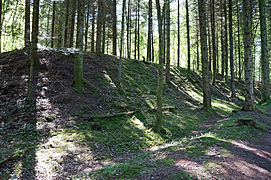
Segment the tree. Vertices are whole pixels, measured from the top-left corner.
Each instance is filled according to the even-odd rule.
[[[224,62],[225,64],[225,80],[227,84],[228,82],[228,31],[227,18],[228,20],[227,13],[227,0],[224,0],[224,18],[225,22],[224,27],[224,32],[225,44],[224,48],[225,46],[225,60],[224,58],[225,62]]]
[[[78,9],[77,26],[76,44],[76,48],[79,49],[80,52],[76,54],[76,56],[74,66],[74,84],[75,90],[79,93],[81,93],[83,89],[83,56],[81,52],[82,52],[83,48],[83,40],[84,22],[84,0],[79,0],[77,4],[78,6],[77,11]]]
[[[91,42],[91,52],[95,52],[95,4],[93,1],[92,8],[92,27]],[[114,46],[113,44],[113,48],[114,50]],[[114,39],[114,34],[113,37]]]
[[[55,15],[56,7],[56,3],[54,0],[53,4],[52,15],[52,20],[51,35],[51,48],[55,47],[54,46],[54,37],[55,23]]]
[[[161,12],[160,1],[158,0],[156,0],[156,4],[158,21],[158,25],[159,41],[159,55],[158,74],[158,81],[157,92],[156,96],[157,102],[156,121],[155,120],[154,130],[159,133],[162,131],[162,100],[163,82],[163,65],[164,59],[163,53],[164,50],[162,26],[162,21]]]
[[[152,49],[152,37],[153,39],[152,34],[152,0],[149,0],[149,5],[148,10],[149,8],[148,13],[149,11],[148,26],[148,37],[147,44],[148,42],[147,47],[147,61],[151,61],[152,57],[151,58],[152,51],[151,53]]]
[[[124,29],[125,21],[124,23],[125,19],[125,12],[126,4],[126,0],[123,0],[122,15],[121,33],[121,37],[120,50],[120,57],[118,71],[118,77],[119,81],[121,81],[122,65],[122,55],[123,45]]]
[[[113,28],[112,26],[113,32],[113,55],[117,55],[117,9],[116,11],[117,7],[117,3],[116,0],[113,0]]]
[[[74,47],[74,36],[75,22],[76,8],[77,0],[72,0],[72,6],[70,24],[70,36],[69,36],[70,38],[69,43],[69,47]]]
[[[1,44],[2,30],[2,0],[0,0],[0,54],[1,52]]]
[[[262,102],[266,102],[270,97],[270,92],[269,81],[270,83],[269,76],[269,63],[268,52],[267,37],[266,18],[266,5],[265,0],[259,0],[260,18],[261,39],[261,65],[262,74],[261,72],[262,78],[262,85],[263,83],[261,90],[262,99],[261,100]]]
[[[96,44],[96,53],[100,53],[102,52],[101,41],[102,43],[101,35],[102,25],[103,9],[103,0],[98,0],[98,14],[97,23]]]
[[[237,31],[238,35],[237,33],[238,39],[238,54],[239,70],[239,80],[243,79],[242,78],[241,62],[241,49],[240,45],[241,47],[240,38],[240,17],[239,13],[240,15],[239,8],[239,4],[238,0],[237,1]]]
[[[211,101],[209,79],[209,75],[208,56],[207,38],[206,23],[206,0],[198,0],[198,5],[200,24],[200,34],[201,48],[201,52],[202,58],[201,56],[202,62],[202,78],[203,96],[203,108],[206,109],[210,108],[211,106]]]
[[[167,31],[166,35],[167,39],[166,59],[166,83],[169,83],[170,81],[170,1],[168,0],[166,3],[166,27]]]
[[[243,18],[244,16],[243,23],[244,38],[243,36],[244,42],[244,51],[245,71],[245,88],[246,86],[245,95],[245,103],[243,109],[243,110],[248,111],[253,111],[254,109],[254,97],[253,78],[253,70],[252,51],[252,5],[252,1],[250,0],[243,0]]]
[[[230,64],[231,78],[230,82],[231,90],[231,98],[235,98],[235,93],[234,76],[234,65],[233,48],[233,35],[232,18],[232,0],[229,0],[229,32],[230,48]]]
[[[83,51],[87,51],[88,41],[88,35],[89,23],[90,9],[90,0],[87,0],[87,11],[86,20],[85,35],[85,50]]]
[[[29,47],[30,45],[30,0],[25,0],[25,33],[24,37],[25,43],[25,47]]]
[[[69,24],[69,18],[70,10],[69,12],[70,8],[70,0],[66,0],[66,12],[65,17],[66,15],[65,20],[65,26],[64,41],[64,47],[68,47],[68,32],[69,26],[68,28]]]
[[[180,0],[178,0],[178,4],[177,2],[178,8],[178,28],[177,26],[178,31],[178,35],[176,36],[178,36],[177,40],[178,42],[178,43],[177,47],[178,45],[177,50],[177,65],[179,68],[180,64]]]
[[[28,100],[31,101],[32,101],[33,89],[34,69],[38,67],[39,61],[37,53],[37,48],[39,29],[39,0],[34,0],[33,3],[33,7],[32,26],[32,34],[30,52],[30,74],[29,78],[28,95]]]
[[[216,61],[217,63],[216,58],[217,57],[216,50],[216,37],[215,24],[216,26],[215,19],[215,9],[214,0],[211,0],[211,28],[212,40],[212,44],[213,60],[213,85],[215,85],[216,79],[216,66],[217,68]]]
[[[189,9],[188,0],[186,0],[186,19],[187,35],[187,46],[188,60],[187,59],[188,65],[188,72],[190,72],[191,66],[190,68],[191,64],[191,59],[190,44],[190,31],[189,26],[190,28],[189,21]]]

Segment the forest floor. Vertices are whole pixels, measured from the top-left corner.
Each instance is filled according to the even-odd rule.
[[[32,104],[26,103],[29,69],[28,52],[24,49],[0,54],[0,179],[121,179],[271,179],[271,101],[261,105],[256,105],[256,112],[240,112],[244,98],[244,83],[236,81],[237,98],[233,100],[229,99],[230,93],[229,88],[218,75],[217,86],[211,86],[213,109],[208,111],[201,111],[202,99],[201,80],[199,74],[191,72],[188,79],[186,69],[171,67],[171,83],[164,86],[163,97],[164,111],[163,118],[164,134],[158,134],[152,131],[151,127],[155,120],[157,65],[152,63],[145,63],[129,59],[123,60],[123,74],[121,84],[117,82],[117,71],[118,59],[112,56],[104,55],[84,54],[84,78],[86,82],[83,94],[76,93],[73,88],[73,55],[72,50],[59,51],[52,49],[40,49],[39,54],[41,65],[35,76],[35,100]],[[256,101],[260,98],[259,87],[255,87]]]

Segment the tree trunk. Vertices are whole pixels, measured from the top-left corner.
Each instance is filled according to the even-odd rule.
[[[266,5],[265,0],[259,0],[260,16],[260,20],[261,38],[261,61],[262,69],[261,67],[262,73],[262,81],[261,96],[262,94],[261,100],[262,102],[266,102],[270,97],[270,92],[269,81],[270,83],[269,76],[269,61],[268,52],[267,37],[266,18]]]
[[[101,43],[102,43],[101,35],[102,25],[103,9],[103,0],[98,0],[98,12],[97,25],[96,44],[96,53],[101,53],[102,51]]]
[[[250,0],[243,0],[243,13],[244,13],[243,17],[244,17],[243,21],[244,25],[243,24],[244,38],[244,50],[245,70],[245,88],[246,86],[245,95],[245,103],[243,109],[243,110],[248,111],[253,111],[254,109],[254,97],[253,78],[253,69],[252,50],[252,20],[251,22],[252,16],[252,1]]]
[[[34,73],[34,69],[39,65],[39,61],[37,53],[38,36],[39,32],[39,0],[34,0],[33,3],[33,7],[32,26],[32,35],[30,53],[30,74],[29,78],[28,95],[28,100],[31,101],[32,101],[33,91],[33,85]]]
[[[230,63],[231,79],[230,83],[231,89],[231,98],[235,98],[235,92],[234,75],[234,65],[233,48],[233,37],[232,16],[232,0],[229,0],[229,32],[230,48]]]
[[[215,23],[215,17],[214,0],[211,0],[211,29],[212,33],[211,31],[212,37],[212,44],[213,60],[212,58],[213,62],[213,72],[212,76],[213,74],[212,84],[215,85],[216,79],[216,66],[217,68],[216,61],[217,63],[216,58],[217,57],[216,50],[216,40]]]
[[[70,8],[70,0],[66,0],[66,10],[65,25],[64,40],[64,47],[68,47],[68,36],[69,22]]]
[[[102,52],[104,55],[105,51],[105,44],[106,46],[105,42],[106,36],[105,38],[106,34],[106,13],[107,9],[106,9],[107,7],[104,1],[103,0],[102,7],[103,7],[102,10],[103,8],[102,13],[102,26],[103,24],[102,29],[103,29],[102,40]]]
[[[51,36],[51,48],[55,47],[54,46],[54,38],[55,40],[54,36],[55,24],[55,11],[56,3],[54,0],[53,4],[53,8],[52,12],[53,10],[52,15],[52,21]]]
[[[85,34],[85,50],[83,51],[87,51],[88,45],[88,35],[89,23],[90,9],[90,0],[86,0],[88,1],[87,8],[86,23],[85,32],[84,36]]]
[[[138,40],[137,47],[138,60],[140,60],[140,0],[138,0],[138,9],[137,14],[138,12],[137,17],[138,17],[137,19],[138,23],[137,21],[138,27],[137,36]]]
[[[166,21],[167,37],[166,35],[167,39],[167,47],[166,51],[167,54],[166,59],[167,57],[166,62],[166,83],[170,83],[170,2],[171,1],[167,0],[166,5]]]
[[[128,0],[128,9],[127,7],[128,11],[126,18],[127,16],[127,40],[126,38],[127,42],[127,55],[129,59],[131,58],[130,45],[130,1],[132,0]]]
[[[84,0],[79,0],[77,4],[78,5],[77,10],[78,10],[77,14],[77,25],[76,44],[76,48],[79,49],[80,52],[76,54],[74,66],[74,85],[76,92],[81,93],[82,93],[83,89],[83,54],[81,53],[83,49],[83,40],[84,22]]]
[[[198,17],[198,13],[197,11],[196,20],[196,28],[197,26],[196,30],[197,28],[196,33],[196,38],[198,39],[196,39],[197,53],[197,71],[199,71],[200,62],[199,47],[199,22]]]
[[[138,6],[136,4],[136,14],[135,12],[136,16],[135,23],[135,27],[134,31],[135,35],[134,46],[135,46],[134,51],[134,59],[137,59],[137,25],[138,19],[137,21],[138,17],[138,12],[137,14],[138,10]]]
[[[95,50],[95,37],[94,39],[95,35],[95,4],[93,1],[92,8],[92,27],[91,42],[91,52],[94,52]],[[113,33],[113,37],[114,39],[114,35]],[[114,49],[114,44],[113,47]]]
[[[152,57],[151,58],[152,51],[151,53],[152,49],[152,0],[149,0],[149,12],[148,27],[148,37],[147,52],[147,61],[151,61]]]
[[[178,32],[178,39],[177,37],[178,41],[178,43],[177,47],[178,45],[177,49],[178,47],[177,52],[177,65],[179,68],[180,64],[180,0],[176,0],[179,2],[177,3],[178,9],[178,26],[177,24],[178,28],[177,26]]]
[[[164,46],[163,42],[164,42],[163,38],[162,25],[163,24],[162,22],[163,20],[161,16],[161,12],[160,1],[158,0],[156,0],[157,13],[158,21],[159,42],[159,55],[158,74],[158,82],[156,98],[157,98],[157,104],[156,119],[154,127],[154,130],[159,133],[161,132],[162,128],[162,101],[163,83],[163,69],[164,55],[163,57],[164,51]]]
[[[199,15],[200,21],[200,35],[201,45],[202,63],[202,78],[203,96],[203,108],[206,109],[210,108],[211,106],[211,101],[209,79],[209,75],[208,56],[207,40],[206,23],[206,0],[198,0]]]
[[[120,50],[120,57],[118,69],[118,78],[119,82],[121,82],[122,66],[122,57],[123,41],[124,34],[125,22],[125,12],[126,4],[126,0],[123,0],[122,15],[121,30],[121,35]]]
[[[242,78],[241,61],[241,49],[240,45],[241,47],[240,38],[240,17],[239,13],[240,15],[239,8],[239,4],[237,0],[237,31],[238,35],[237,33],[238,39],[238,54],[239,70],[239,78],[240,82]]]
[[[225,21],[224,17],[225,19],[224,14],[224,5],[225,5],[223,1],[225,0],[221,0],[220,4],[221,8],[221,57],[222,55],[221,59],[222,63],[221,61],[221,73],[224,78],[225,76],[225,39],[224,24],[225,23],[224,19]]]
[[[227,84],[228,82],[228,32],[227,17],[227,0],[224,0],[224,11],[225,21],[224,28],[225,32],[224,30],[225,46],[224,46],[225,48],[225,80]]]
[[[30,43],[30,0],[25,0],[25,34],[24,38],[25,42],[25,47],[29,47]]]
[[[70,29],[71,27],[70,32],[70,38],[69,47],[74,47],[74,35],[75,23],[76,7],[76,0],[72,0],[72,11],[71,18],[71,22]]]
[[[1,44],[2,30],[2,0],[0,0],[0,54],[1,52]]]
[[[115,0],[113,0],[113,28],[112,26],[113,32],[113,55],[117,55],[117,1]]]
[[[189,9],[188,0],[186,0],[186,20],[187,36],[187,51],[188,55],[187,53],[188,57],[187,61],[188,65],[188,72],[190,72],[191,66],[190,68],[191,64],[191,60],[190,45],[190,32],[189,25],[190,27],[189,22]]]

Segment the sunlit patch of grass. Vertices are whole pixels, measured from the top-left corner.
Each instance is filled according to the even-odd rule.
[[[183,172],[179,172],[177,173],[172,176],[166,179],[169,180],[191,180],[196,179],[192,177],[189,173]]]
[[[234,103],[223,100],[218,99],[214,99],[213,101],[212,99],[212,105],[213,109],[219,113],[220,115],[225,116],[229,116],[232,112],[232,111],[241,108],[235,104]]]

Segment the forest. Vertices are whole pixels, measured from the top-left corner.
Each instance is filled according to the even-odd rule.
[[[220,179],[240,179],[244,180],[271,179],[271,113],[269,60],[271,56],[271,0],[83,0],[0,0],[0,179],[44,180],[107,179],[165,179],[169,180]]]

